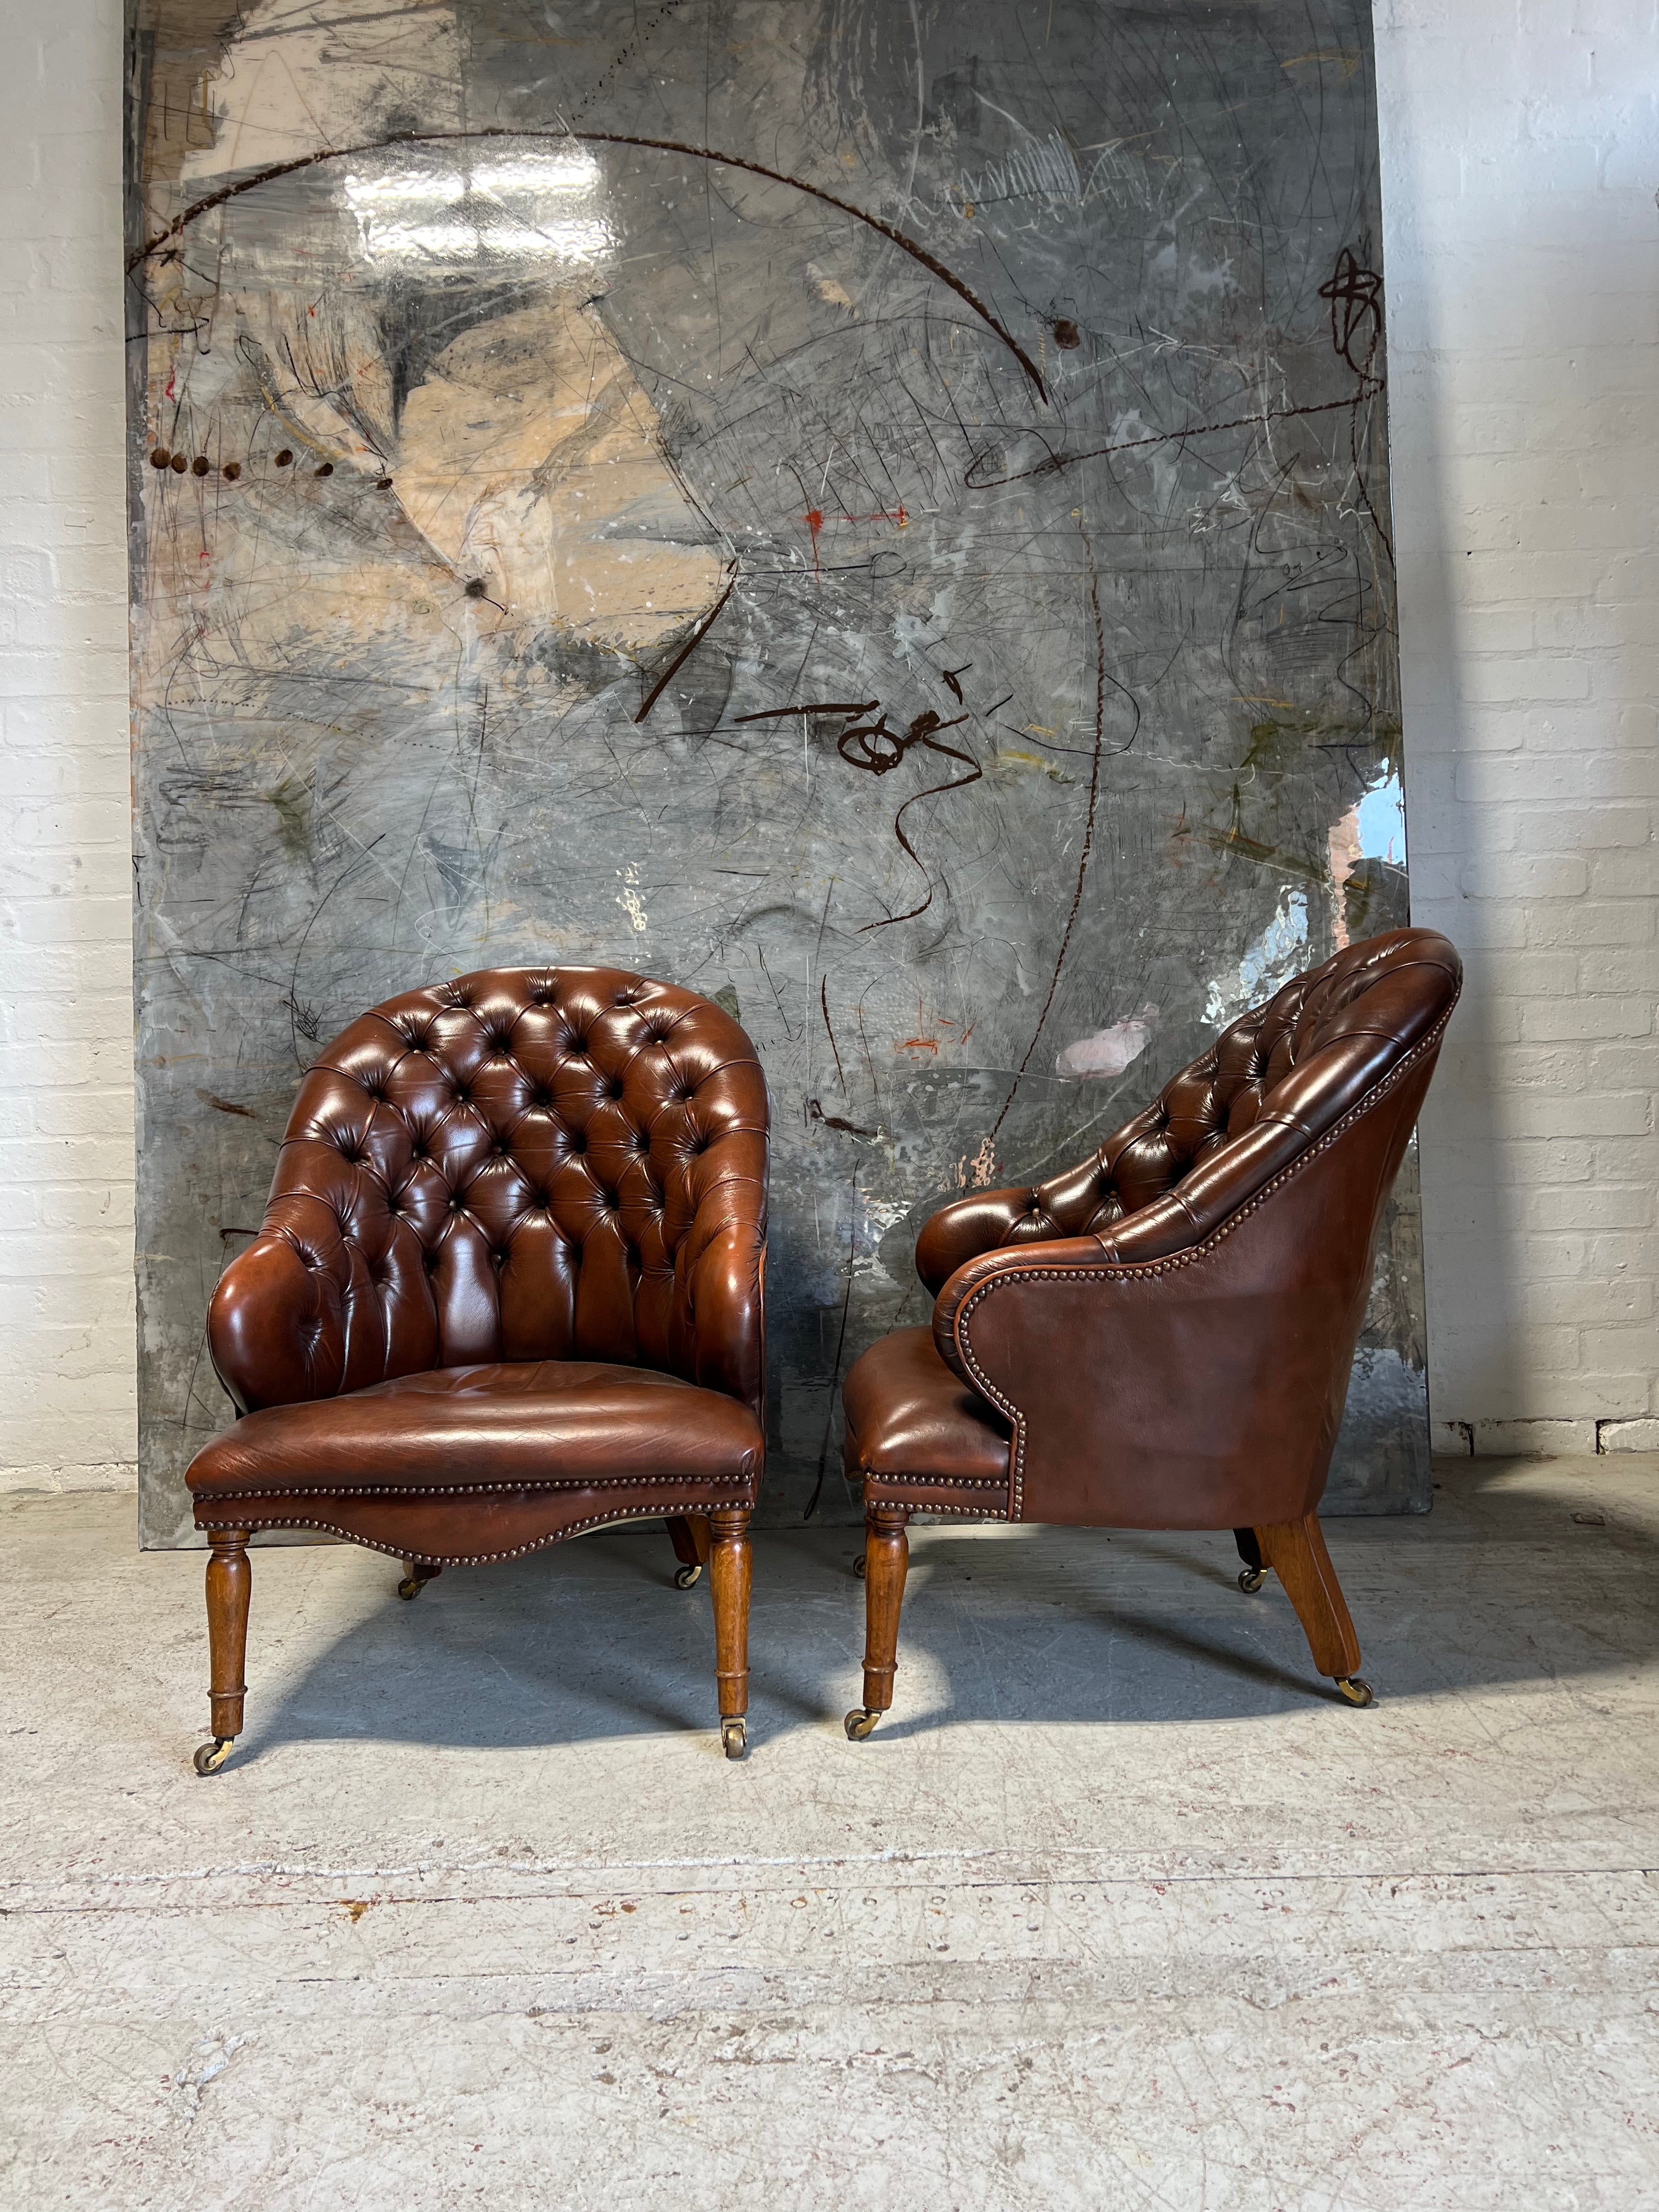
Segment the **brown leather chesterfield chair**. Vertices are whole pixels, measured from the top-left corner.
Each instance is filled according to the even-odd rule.
[[[848,1736],[865,1738],[890,1703],[912,1511],[1086,1526],[1235,1531],[1248,1591],[1276,1571],[1304,1628],[1316,1664],[1353,1704],[1370,1704],[1355,1635],[1316,1518],[1367,1301],[1382,1210],[1423,1100],[1462,978],[1458,955],[1443,936],[1413,928],[1373,938],[1342,951],[1243,1017],[1084,1164],[1037,1187],[971,1194],[937,1212],[918,1238],[917,1270],[935,1299],[932,1326],[896,1330],[862,1355],[844,1382],[847,1471],[861,1482],[866,1512],[865,1703],[846,1717]]]
[[[605,968],[484,971],[400,996],[362,1016],[322,1052],[304,1080],[289,1121],[261,1232],[220,1279],[207,1324],[214,1365],[243,1417],[198,1455],[188,1472],[197,1525],[208,1532],[212,1740],[195,1755],[198,1772],[216,1771],[242,1728],[251,1533],[274,1527],[324,1529],[403,1559],[406,1599],[447,1565],[510,1559],[607,1522],[665,1516],[687,1587],[709,1559],[721,1732],[728,1757],[745,1750],[750,1516],[763,1463],[763,1279],[768,1170],[768,1094],[753,1046],[726,1012],[690,992]]]

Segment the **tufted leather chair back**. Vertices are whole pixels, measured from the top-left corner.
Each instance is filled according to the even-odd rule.
[[[1092,1233],[1122,1259],[1154,1258],[1189,1243],[1213,1226],[1389,1074],[1448,1015],[1459,991],[1462,968],[1453,947],[1435,932],[1407,928],[1357,943],[1295,980],[1231,1024],[1204,1054],[1172,1078],[1151,1105],[1110,1135],[1090,1159],[1032,1189],[1030,1207],[999,1241],[1006,1244]]]
[[[222,1277],[210,1317],[210,1341],[220,1375],[241,1408],[325,1396],[433,1368],[492,1362],[574,1358],[653,1365],[759,1405],[768,1153],[768,1093],[755,1049],[733,1018],[692,992],[607,968],[486,970],[397,997],[361,1017],[322,1051],[303,1081],[285,1133],[261,1233]],[[280,1340],[258,1320],[274,1307],[296,1319]]]

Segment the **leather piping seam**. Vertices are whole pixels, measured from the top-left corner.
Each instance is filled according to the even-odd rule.
[[[978,1505],[954,1505],[900,1498],[878,1498],[866,1500],[866,1506],[891,1506],[896,1509],[928,1514],[953,1514],[989,1522],[1006,1521],[1011,1516],[988,1511]]]
[[[672,1487],[673,1478],[610,1477],[587,1482],[574,1480],[421,1487],[398,1485],[346,1486],[337,1484],[313,1483],[301,1486],[234,1490],[215,1494],[207,1503],[222,1504],[226,1498],[331,1497],[445,1498],[483,1494],[524,1495],[638,1487]],[[750,1478],[738,1476],[713,1480],[752,1482]]]
[[[663,1517],[659,1515],[600,1515],[582,1519],[527,1544],[503,1551],[483,1554],[441,1555],[416,1552],[401,1546],[386,1543],[329,1522],[285,1516],[253,1526],[308,1528],[337,1535],[361,1547],[388,1556],[441,1565],[496,1564],[526,1556],[595,1526]],[[722,1510],[747,1510],[753,1501],[746,1500],[703,1501],[678,1510],[702,1515]],[[207,1533],[217,1533],[220,1524],[197,1524]],[[222,1524],[228,1528],[248,1528],[245,1522]]]
[[[995,1387],[975,1358],[966,1327],[975,1307],[997,1289],[1024,1280],[1118,1280],[1157,1277],[1180,1270],[1206,1256],[1276,1192],[1346,1133],[1354,1124],[1382,1102],[1422,1058],[1437,1048],[1461,994],[1461,982],[1441,1017],[1428,1033],[1351,1109],[1197,1244],[1156,1259],[1137,1261],[1115,1261],[1103,1252],[1099,1263],[1044,1267],[1012,1266],[975,1288],[951,1317],[951,1336],[978,1389],[1008,1418],[1015,1431],[1010,1485],[1010,1522],[1023,1521],[1026,1421],[1024,1414]]]
[[[975,1488],[1007,1490],[1008,1477],[954,1477],[939,1474],[891,1472],[865,1467],[859,1471],[865,1482],[892,1482],[912,1486],[936,1485],[953,1488]]]

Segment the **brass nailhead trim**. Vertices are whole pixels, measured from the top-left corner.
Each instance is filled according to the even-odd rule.
[[[485,1554],[441,1555],[407,1553],[402,1547],[384,1543],[331,1523],[283,1516],[253,1524],[253,1528],[309,1528],[337,1534],[362,1547],[398,1559],[416,1557],[424,1564],[451,1565],[495,1564],[523,1557],[593,1527],[611,1522],[619,1524],[665,1516],[667,1513],[695,1513],[700,1515],[722,1510],[751,1509],[753,1498],[665,1506],[660,1514],[599,1514],[569,1524],[549,1535],[509,1550]],[[198,1523],[198,1527],[210,1534],[222,1526],[247,1527],[247,1523]]]
[[[881,1471],[866,1468],[860,1469],[860,1478],[865,1483],[886,1481],[912,1486],[932,1484],[951,1488],[981,1488],[990,1490],[1006,1490],[1007,1478],[961,1478],[927,1474],[884,1474]]]
[[[977,1506],[945,1504],[909,1499],[883,1497],[866,1499],[866,1509],[870,1506],[890,1507],[929,1514],[952,1514],[989,1522],[1012,1519],[1012,1515],[988,1510]]]

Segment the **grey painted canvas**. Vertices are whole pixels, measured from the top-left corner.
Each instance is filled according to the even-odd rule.
[[[131,25],[129,171],[143,1510],[148,1542],[188,1540],[183,1467],[230,1412],[206,1359],[202,1320],[219,1267],[256,1225],[300,1071],[356,1012],[405,987],[488,963],[607,961],[700,988],[738,1011],[769,1071],[775,1127],[769,1321],[772,1518],[852,1517],[839,1467],[838,1376],[878,1332],[927,1311],[909,1259],[918,1223],[954,1192],[1038,1176],[1085,1153],[1231,1017],[1295,970],[1405,913],[1372,62],[1366,0],[667,0],[138,1]],[[1337,1510],[1421,1510],[1429,1491],[1419,1250],[1411,1169],[1392,1211],[1332,1489]]]

